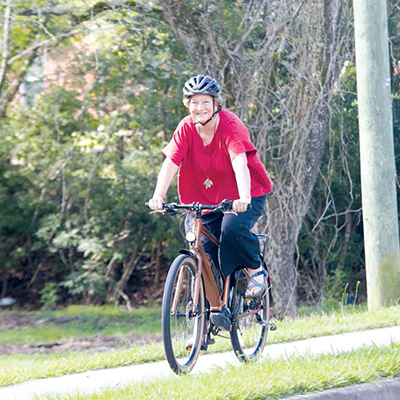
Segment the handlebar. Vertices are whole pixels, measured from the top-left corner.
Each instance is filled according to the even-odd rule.
[[[199,213],[203,210],[211,210],[225,212],[233,211],[232,210],[233,201],[225,199],[218,205],[206,205],[194,202],[190,204],[165,203],[164,202],[163,207],[164,211],[168,213],[175,214],[177,210],[181,209],[183,210],[195,212]],[[149,207],[149,203],[147,201],[144,206]],[[247,209],[251,209],[251,204],[249,204]]]

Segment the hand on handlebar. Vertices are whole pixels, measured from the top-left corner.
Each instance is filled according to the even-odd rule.
[[[233,201],[232,210],[235,212],[243,212],[247,211],[251,202],[251,199],[238,199]]]
[[[164,209],[164,200],[162,197],[158,196],[154,196],[153,198],[149,200],[148,205],[149,208],[154,211],[160,211]]]

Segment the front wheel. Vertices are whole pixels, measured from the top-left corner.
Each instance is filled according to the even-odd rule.
[[[197,268],[196,261],[190,256],[185,254],[177,257],[172,264],[169,271],[164,289],[162,305],[162,332],[165,352],[167,360],[172,370],[177,374],[190,372],[196,363],[201,347],[204,327],[205,323],[204,301],[204,290],[201,276],[198,282],[199,288],[199,292],[197,300],[197,305],[195,308],[195,294],[196,274]]]
[[[230,334],[232,346],[237,357],[240,361],[246,363],[256,361],[262,353],[266,342],[269,327],[270,309],[270,305],[269,288],[263,297],[255,300],[245,300],[244,296],[247,286],[247,277],[243,271],[238,271],[232,291],[230,307],[234,318],[234,322]]]

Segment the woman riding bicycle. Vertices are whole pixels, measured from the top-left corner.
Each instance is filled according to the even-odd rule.
[[[203,220],[208,229],[220,240],[219,249],[209,241],[203,243],[206,252],[212,257],[215,264],[219,266],[224,277],[241,268],[246,268],[249,276],[249,284],[245,297],[256,298],[264,295],[266,290],[266,275],[260,264],[259,253],[259,242],[257,236],[250,231],[264,211],[266,195],[271,191],[273,186],[250,138],[248,130],[236,115],[222,107],[222,101],[218,82],[208,76],[198,75],[188,79],[183,88],[183,101],[190,114],[181,121],[176,129],[170,142],[162,151],[165,156],[153,196],[148,205],[153,210],[162,210],[165,197],[174,176],[179,168],[178,187],[179,198],[182,203],[198,202],[204,204],[218,204],[224,199],[232,200],[234,214],[210,213],[203,215]],[[214,317],[230,318],[228,309],[224,306],[219,312],[212,313]],[[190,215],[186,222],[186,230],[190,227],[191,220]]]

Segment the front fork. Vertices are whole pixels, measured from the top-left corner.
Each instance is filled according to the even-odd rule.
[[[193,316],[197,316],[198,304],[200,296],[201,278],[203,260],[201,254],[197,253],[197,266],[194,284],[194,290],[192,294],[192,310]],[[171,313],[173,316],[176,315],[179,298],[179,295],[181,291],[184,278],[185,268],[181,268],[179,273],[173,300],[172,304]],[[193,257],[192,253],[188,251],[185,251],[184,254],[187,254]]]

